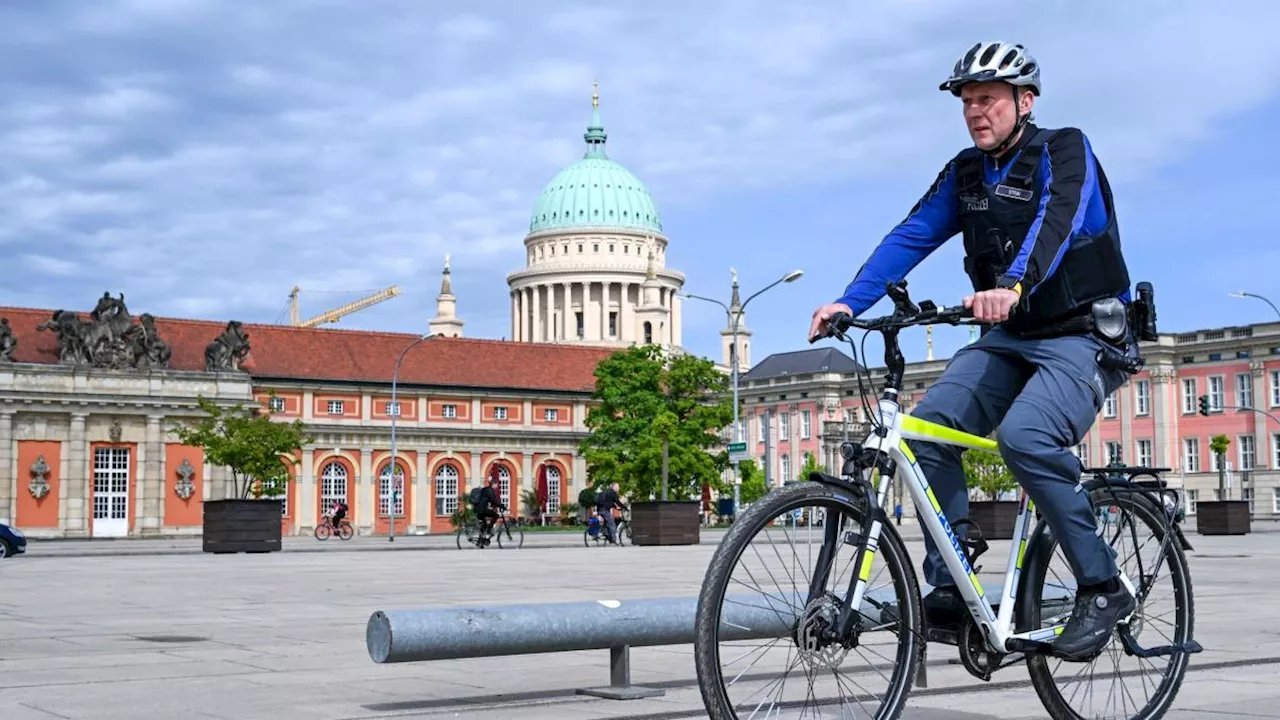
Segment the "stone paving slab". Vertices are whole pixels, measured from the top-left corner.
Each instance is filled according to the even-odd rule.
[[[715,543],[696,546],[605,548],[527,546],[519,551],[386,552],[283,552],[264,555],[149,554],[33,555],[0,562],[0,718],[316,718],[665,718],[705,716],[694,680],[691,645],[633,649],[633,682],[663,686],[665,696],[627,702],[575,696],[575,688],[608,684],[607,650],[387,665],[373,664],[364,647],[364,628],[371,611],[385,609],[696,595]],[[1273,535],[1261,532],[1242,537],[1188,537],[1197,549],[1190,556],[1196,596],[1197,638],[1207,650],[1196,658],[1171,718],[1277,717],[1280,684],[1270,680],[1280,668],[1280,548]],[[1045,717],[1021,667],[1008,668],[986,686],[950,662],[954,649],[931,645],[930,687],[913,693],[906,720]],[[1000,565],[1008,543],[994,542],[984,564]],[[919,541],[908,542],[913,558],[923,556]],[[1217,663],[1239,663],[1231,667],[1197,670]],[[1001,578],[984,572],[984,583],[998,583]]]

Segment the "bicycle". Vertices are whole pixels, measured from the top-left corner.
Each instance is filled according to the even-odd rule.
[[[836,338],[845,341],[844,329],[855,327],[883,334],[887,376],[877,407],[868,413],[874,427],[862,444],[843,443],[841,477],[815,472],[805,481],[770,491],[733,524],[712,558],[698,600],[695,627],[695,655],[698,681],[708,716],[718,720],[780,706],[838,703],[845,706],[842,718],[860,710],[880,720],[893,720],[902,712],[913,684],[927,688],[926,649],[929,641],[956,645],[964,670],[986,682],[999,670],[1024,660],[1040,701],[1054,720],[1096,716],[1073,708],[1079,689],[1068,695],[1055,676],[1051,640],[1061,633],[1074,605],[1074,576],[1066,569],[1067,581],[1045,582],[1057,543],[1046,522],[1032,524],[1035,506],[1022,491],[1001,592],[986,593],[973,565],[990,546],[967,518],[952,523],[941,508],[906,439],[995,451],[997,442],[917,419],[903,412],[899,399],[905,364],[897,339],[901,329],[930,323],[977,324],[969,310],[910,301],[903,282],[887,287],[896,308],[891,315],[865,321],[840,315],[828,324]],[[1132,519],[1150,530],[1158,545],[1154,563],[1127,570],[1129,557],[1116,553],[1122,581],[1139,601],[1133,613],[1119,624],[1108,647],[1080,670],[1066,683],[1079,678],[1104,656],[1118,669],[1123,659],[1165,673],[1163,681],[1142,683],[1145,705],[1127,688],[1116,694],[1113,680],[1107,700],[1135,718],[1159,718],[1169,709],[1187,671],[1189,656],[1203,649],[1191,638],[1194,609],[1186,550],[1192,549],[1174,520],[1181,499],[1159,479],[1160,468],[1092,468],[1083,472],[1078,491],[1087,492],[1099,521]],[[906,484],[927,532],[934,540],[969,610],[954,637],[926,625],[914,563],[885,509],[893,479]],[[822,537],[816,557],[795,551],[785,561],[775,542],[744,565],[746,580],[732,577],[754,536],[778,528],[786,541],[805,532]],[[1172,583],[1173,609],[1159,615],[1150,615],[1151,590],[1163,566]],[[814,507],[827,511],[821,528],[798,528],[785,522],[794,510]],[[883,664],[865,673],[844,673],[840,664],[854,655],[877,655]],[[787,675],[801,663],[806,668],[807,692],[785,696]],[[786,658],[769,672],[750,673],[771,648],[786,649]],[[866,686],[878,677],[886,682],[878,712],[869,712]],[[819,699],[813,687],[820,671],[835,675],[835,692]],[[733,581],[766,597],[755,606],[727,590]],[[754,572],[771,551],[784,566],[782,576]],[[841,584],[836,556],[850,549],[848,582]],[[1139,645],[1138,637],[1147,633],[1163,634],[1166,642],[1156,647]],[[721,668],[722,641],[731,665],[754,657],[741,671]],[[768,592],[760,586],[788,580],[796,591]],[[890,579],[884,592],[870,588],[887,568]],[[1098,533],[1113,543],[1125,538],[1122,531],[1107,535],[1105,524]],[[880,651],[875,630],[887,630],[885,652]],[[758,648],[744,653],[742,640],[762,640]],[[1128,530],[1138,551],[1136,522]],[[963,540],[952,530],[971,525]],[[1154,475],[1155,482],[1134,480],[1141,475]],[[879,573],[871,576],[878,555]]]
[[[321,522],[316,527],[314,531],[315,538],[322,541],[327,539],[333,534],[334,530],[330,515],[326,514],[321,518]],[[349,521],[344,518],[339,524],[337,531],[337,535],[343,540],[349,540],[354,534],[354,530]]]
[[[597,546],[608,543],[607,528],[603,520],[598,520],[598,516],[588,519],[587,526],[584,532],[584,545],[591,547],[593,543]],[[615,530],[617,541],[616,545],[621,547],[631,540],[631,528],[629,522],[630,512],[629,507],[615,523]]]
[[[524,531],[520,520],[504,514],[494,521],[489,538],[480,538],[481,524],[474,516],[461,524],[456,531],[456,542],[458,549],[463,549],[463,541],[464,535],[467,542],[482,549],[488,546],[490,540],[496,537],[500,548],[512,547],[517,548],[522,547],[524,539]]]

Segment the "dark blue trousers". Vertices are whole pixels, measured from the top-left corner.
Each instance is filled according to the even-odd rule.
[[[1106,397],[1128,379],[1126,372],[1100,368],[1095,355],[1106,343],[1089,334],[1034,340],[1019,338],[997,327],[955,354],[942,375],[910,415],[980,436],[988,436],[996,427],[1000,453],[1057,538],[1079,584],[1098,584],[1118,575],[1113,552],[1097,532],[1097,523],[1085,493],[1075,491],[1083,469],[1073,450],[1090,429]],[[969,503],[960,447],[919,441],[908,441],[950,522],[968,516]],[[931,537],[925,533],[927,555],[923,565],[925,580],[934,586],[955,585]],[[967,535],[963,526],[955,529],[958,538]]]

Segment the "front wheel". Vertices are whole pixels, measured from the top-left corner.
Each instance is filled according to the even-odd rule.
[[[1192,639],[1194,604],[1188,563],[1164,508],[1143,493],[1099,487],[1089,494],[1100,536],[1115,552],[1117,564],[1133,583],[1141,598],[1128,626],[1129,635],[1140,647],[1151,648],[1179,644]],[[1079,720],[1102,717],[1148,720],[1162,717],[1170,708],[1187,671],[1189,656],[1183,653],[1145,658],[1127,654],[1118,629],[1100,655],[1087,663],[1069,662],[1041,653],[1026,659],[1032,683],[1046,710],[1054,720]],[[1019,631],[1051,627],[1065,622],[1071,613],[1077,585],[1070,567],[1048,525],[1038,528],[1027,552],[1026,578],[1027,596],[1017,607]]]
[[[498,543],[500,548],[521,548],[524,540],[524,532],[522,526],[517,523],[511,524],[507,523],[503,523],[498,533]]]
[[[317,525],[314,531],[314,535],[317,540],[325,540],[330,537],[332,530],[331,526],[327,522]]]
[[[900,536],[887,524],[880,528],[877,548],[859,577],[868,581],[851,637],[842,641],[823,632],[833,626],[854,574],[858,546],[845,543],[850,533],[860,533],[863,514],[850,491],[813,482],[805,482],[775,490],[752,506],[730,527],[711,561],[699,596],[695,624],[695,657],[698,680],[708,717],[720,720],[751,716],[770,717],[784,705],[795,716],[869,717],[878,720],[895,720],[905,704],[923,652],[919,587]],[[815,583],[817,592],[811,600],[810,584],[824,552],[831,554],[824,582]],[[799,509],[809,516],[820,508],[827,519],[822,526],[796,524]]]

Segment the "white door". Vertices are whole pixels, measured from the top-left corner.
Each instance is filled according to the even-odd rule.
[[[130,457],[129,448],[96,448],[94,454],[94,468],[93,515],[92,536],[97,537],[125,537],[128,533]]]

